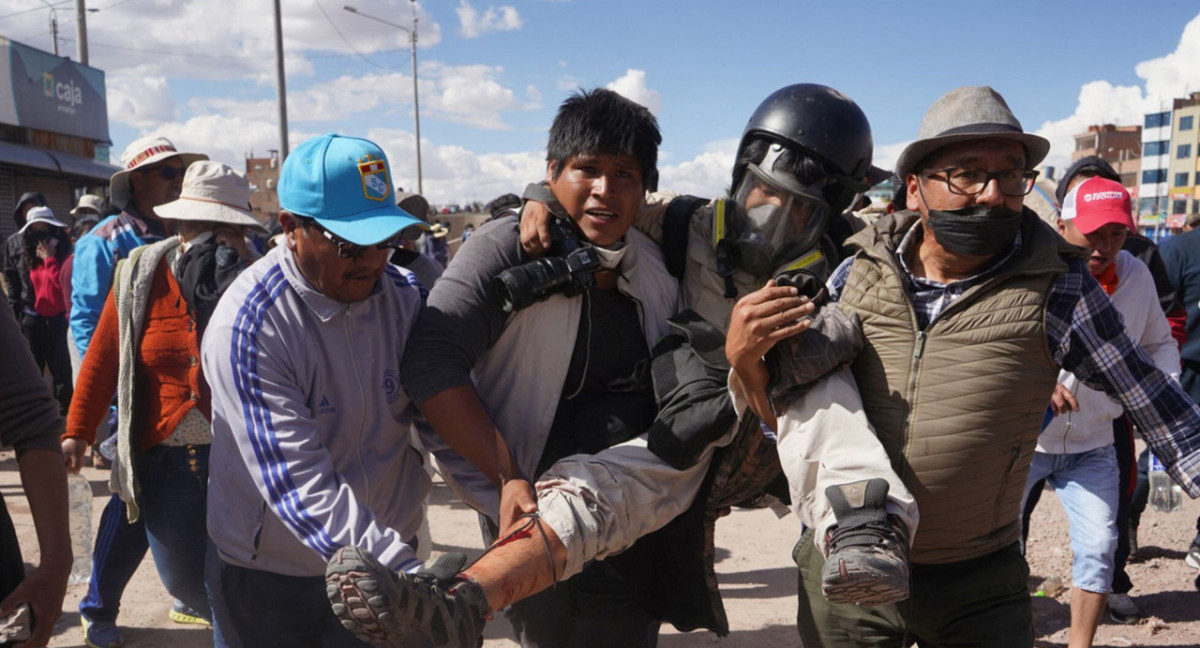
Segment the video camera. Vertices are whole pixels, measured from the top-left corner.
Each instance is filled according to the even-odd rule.
[[[580,294],[594,284],[594,273],[601,268],[600,258],[593,246],[580,241],[571,223],[555,216],[549,224],[552,242],[548,256],[503,271],[493,279],[493,286],[505,312],[513,312],[523,309],[557,294],[572,296]]]

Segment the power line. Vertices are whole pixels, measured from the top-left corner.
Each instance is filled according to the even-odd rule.
[[[187,58],[201,58],[227,60],[262,60],[273,57],[273,54],[251,55],[230,55],[208,54],[139,48],[101,43],[89,41],[89,47],[96,47],[141,53],[159,54]],[[362,53],[353,53],[299,54],[287,55],[287,58],[304,59],[336,58],[362,57]],[[387,50],[380,50],[379,53],[391,53],[403,51],[407,51],[407,48],[396,48]],[[66,42],[74,42],[74,39],[60,36],[60,40]],[[50,32],[46,31],[34,37],[40,36]]]
[[[344,35],[334,22],[318,0],[314,0],[314,2],[326,20],[345,44],[361,59],[374,67],[385,70],[392,69],[381,65],[367,58],[364,54],[360,53],[348,39]]]
[[[0,20],[47,9],[47,5],[43,4],[35,8],[19,11],[2,16],[0,16]],[[58,2],[50,3],[50,7],[63,6],[61,5],[73,4],[73,0],[61,0]],[[124,3],[132,0],[122,0]]]
[[[22,43],[28,43],[33,41],[33,40],[52,33],[52,30],[48,29],[44,31],[36,34],[26,36],[19,38],[13,38],[9,40],[11,40]]]

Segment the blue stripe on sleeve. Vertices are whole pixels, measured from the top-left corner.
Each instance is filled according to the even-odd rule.
[[[338,548],[320,523],[307,512],[297,493],[297,489],[287,470],[287,465],[274,431],[269,409],[262,391],[257,369],[258,348],[257,341],[265,313],[287,286],[281,267],[277,266],[266,273],[255,288],[250,291],[235,317],[230,355],[236,388],[241,402],[248,435],[270,497],[272,508],[283,521],[299,531],[303,542],[327,559],[331,558]]]

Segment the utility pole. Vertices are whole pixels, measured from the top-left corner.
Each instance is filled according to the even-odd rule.
[[[58,39],[57,13],[55,7],[46,0],[41,1],[51,10],[50,19],[50,24],[53,42],[53,52],[56,57],[59,56]]]
[[[418,20],[415,8],[415,0],[409,0],[413,10],[413,25],[410,32],[411,38],[411,56],[414,102],[415,143],[418,187],[418,193],[424,196],[421,153],[419,109],[418,77],[417,68],[417,40],[418,36],[417,25]]]
[[[423,195],[423,176],[422,172],[418,85],[417,62],[417,26],[418,20],[415,7],[415,0],[410,0],[413,12],[411,28],[400,25],[359,11],[351,5],[346,5],[342,8],[349,12],[402,30],[408,33],[410,37],[414,103],[414,124],[417,183],[418,193]]]
[[[281,163],[285,160],[289,153],[287,110],[286,105],[286,88],[280,4],[280,0],[274,0],[275,40],[277,84],[277,98],[279,114],[280,142],[280,154],[279,159]]]
[[[76,0],[76,57],[78,62],[84,65],[88,65],[88,50],[87,37],[86,16],[87,10],[85,6],[85,0]]]

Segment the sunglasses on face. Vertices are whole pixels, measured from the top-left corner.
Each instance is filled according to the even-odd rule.
[[[322,226],[313,219],[304,218],[299,220],[303,226],[315,230],[328,240],[337,246],[338,256],[345,259],[356,258],[369,248],[374,248],[379,250],[398,249],[404,239],[403,232],[375,245],[358,245],[342,239]]]

